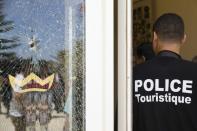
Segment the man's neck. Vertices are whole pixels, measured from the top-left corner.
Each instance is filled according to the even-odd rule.
[[[180,45],[182,44],[178,43],[160,43],[159,46],[160,44],[159,48],[158,53],[162,51],[169,51],[177,53],[175,54],[180,54]]]
[[[166,48],[162,48],[164,49],[160,49],[158,53],[162,51],[169,51],[173,52],[177,54],[180,54],[180,50],[176,49]]]

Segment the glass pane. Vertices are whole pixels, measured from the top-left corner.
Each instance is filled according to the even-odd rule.
[[[85,4],[84,0],[9,0],[0,0],[0,106],[0,131],[73,131],[85,131],[85,32],[85,25],[84,21],[85,17]]]

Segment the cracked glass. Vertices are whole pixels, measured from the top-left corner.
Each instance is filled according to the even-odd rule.
[[[0,131],[85,131],[85,32],[85,0],[0,0]]]

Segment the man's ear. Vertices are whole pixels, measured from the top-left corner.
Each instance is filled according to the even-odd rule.
[[[185,43],[187,38],[186,34],[184,34],[184,37],[181,42],[183,45]]]
[[[156,33],[157,32],[153,32],[153,41],[155,41],[159,38],[158,37]]]
[[[157,52],[157,48],[158,44],[157,46],[158,37],[156,33],[157,32],[153,32],[153,39],[152,43],[153,45],[153,49],[155,53]]]

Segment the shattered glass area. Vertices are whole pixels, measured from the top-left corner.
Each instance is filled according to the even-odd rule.
[[[0,0],[0,131],[85,131],[85,32],[85,0]]]

